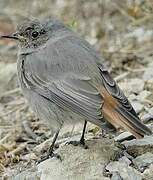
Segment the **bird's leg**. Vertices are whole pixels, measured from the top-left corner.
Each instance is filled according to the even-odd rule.
[[[72,141],[65,143],[69,145],[70,144],[75,145],[73,146],[78,146],[79,145],[83,147],[84,149],[88,149],[88,147],[85,143],[84,135],[85,133],[87,122],[88,121],[85,121],[82,133],[80,140],[81,141]]]
[[[56,141],[60,130],[58,130],[55,135],[53,139],[53,141],[51,145],[48,150],[47,155],[42,157],[41,160],[40,160],[36,163],[39,163],[45,160],[50,158],[51,156],[51,158],[54,157],[55,157],[61,160],[61,156],[59,154],[55,153],[54,154],[54,149],[55,143]]]
[[[87,122],[88,121],[85,121],[82,133],[80,140],[80,144],[85,145],[85,141],[84,136],[86,128]]]

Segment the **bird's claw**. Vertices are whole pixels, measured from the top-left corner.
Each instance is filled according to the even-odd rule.
[[[38,160],[36,164],[38,164],[50,158],[53,158],[54,157],[62,161],[62,160],[61,156],[57,153],[51,152],[52,153],[48,153],[46,156],[42,156],[40,160]]]

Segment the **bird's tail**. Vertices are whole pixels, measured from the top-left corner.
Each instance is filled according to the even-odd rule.
[[[139,117],[134,115],[123,107],[122,105],[116,102],[115,101],[112,96],[109,95],[109,100],[107,96],[107,99],[104,103],[102,108],[102,112],[104,116],[104,118],[114,126],[117,130],[121,131],[126,130],[132,133],[136,138],[141,138],[145,136],[143,135],[151,135],[152,133],[150,129],[140,121]],[[105,94],[105,95],[105,99],[108,94],[106,94],[107,93],[103,91],[103,95]]]

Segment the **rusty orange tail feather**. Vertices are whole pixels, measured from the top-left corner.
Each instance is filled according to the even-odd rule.
[[[127,130],[127,131],[131,132],[134,136],[138,138],[142,138],[146,133],[150,134],[151,131],[144,125],[141,122],[138,118],[139,117],[132,118],[135,117],[131,115],[130,118],[131,118],[129,121],[129,116],[127,119],[125,114],[125,116],[121,113],[116,109],[122,106],[114,97],[109,94],[105,88],[102,88],[101,91],[101,95],[102,95],[104,99],[104,103],[102,107],[102,111],[105,118],[108,121],[119,131]]]

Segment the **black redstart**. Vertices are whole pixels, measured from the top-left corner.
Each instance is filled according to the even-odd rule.
[[[85,122],[82,135],[80,141],[71,141],[70,143],[75,145],[82,144],[85,148],[84,135],[87,121],[88,121],[104,129],[109,133],[119,131],[126,130],[132,133],[136,138],[141,138],[145,135],[151,135],[151,130],[142,123],[130,103],[102,63],[102,58],[99,53],[95,51],[89,43],[80,37],[68,27],[59,21],[53,19],[42,22],[35,20],[26,22],[17,27],[17,32],[12,34],[3,36],[3,37],[16,39],[19,43],[19,49],[17,65],[19,81],[24,94],[40,119],[43,119],[55,133],[55,136],[51,146],[47,157],[56,155],[53,152],[54,144],[61,128],[64,123],[75,122],[79,120]]]

